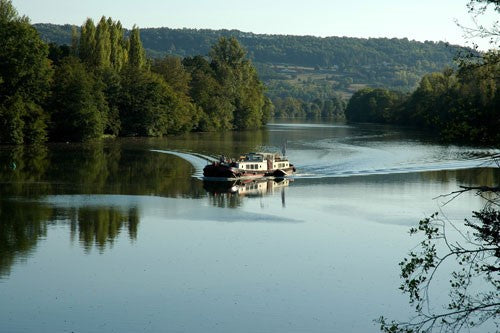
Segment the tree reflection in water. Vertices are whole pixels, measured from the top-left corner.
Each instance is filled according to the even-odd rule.
[[[269,181],[225,184],[226,188],[217,188],[192,177],[193,169],[188,162],[178,157],[166,154],[154,153],[152,149],[191,151],[213,156],[220,154],[235,156],[242,152],[253,151],[269,143],[265,132],[230,133],[192,134],[168,139],[132,140],[127,139],[86,144],[57,144],[46,146],[36,146],[0,147],[0,277],[8,275],[15,262],[25,260],[34,251],[39,240],[45,238],[51,224],[67,223],[70,228],[70,238],[76,241],[88,252],[95,246],[101,252],[113,245],[119,235],[127,232],[130,239],[136,240],[140,215],[137,206],[107,204],[88,206],[81,202],[63,207],[47,203],[44,199],[49,196],[72,195],[138,195],[191,198],[207,198],[212,206],[233,208],[240,207],[245,199],[267,195],[273,193],[277,195],[289,185],[288,180],[284,182]],[[384,184],[403,181],[408,183],[411,179],[446,183],[452,180],[464,185],[497,184],[499,175],[495,169],[484,168],[472,170],[422,172],[410,174],[370,176],[363,178],[363,182],[374,182]],[[356,182],[360,181],[359,177],[336,178],[296,179],[293,187]]]
[[[114,207],[78,207],[62,208],[36,201],[6,200],[0,199],[0,277],[9,275],[13,265],[17,262],[26,260],[36,248],[38,241],[46,237],[48,228],[52,225],[66,223],[70,224],[70,235],[72,242],[77,238],[85,252],[89,253],[94,246],[102,253],[108,246],[112,246],[117,237],[126,229],[131,240],[136,240],[140,217],[139,210],[135,207],[131,207],[126,210]]]
[[[50,207],[39,204],[6,200],[0,200],[0,277],[8,275],[13,264],[17,261],[25,260],[35,248],[39,239],[45,237],[47,233],[47,226],[52,217],[53,211]]]
[[[77,209],[73,208],[68,211],[71,225],[71,240],[74,241],[77,235],[80,243],[88,254],[94,245],[98,248],[101,253],[105,250],[107,245],[112,246],[114,241],[118,236],[122,230],[127,229],[129,238],[134,241],[137,236],[137,230],[139,222],[138,208],[131,208],[125,212],[113,207],[83,207]]]
[[[66,208],[48,204],[43,200],[48,196],[83,194],[151,195],[167,197],[182,197],[201,198],[207,195],[202,186],[202,182],[192,177],[193,170],[189,163],[175,156],[150,152],[153,149],[171,149],[199,151],[209,154],[216,152],[232,155],[251,150],[263,145],[267,139],[266,131],[257,132],[194,134],[169,140],[159,139],[117,140],[83,144],[53,144],[46,146],[34,146],[0,147],[0,277],[9,274],[13,264],[30,256],[40,239],[46,238],[48,226],[57,223],[68,223],[70,227],[70,238],[77,239],[87,253],[95,246],[102,252],[113,243],[123,230],[127,230],[130,239],[136,239],[140,215],[137,207],[87,206],[75,205]],[[230,206],[239,205],[235,201]]]

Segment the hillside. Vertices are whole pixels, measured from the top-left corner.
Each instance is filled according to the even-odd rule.
[[[419,42],[406,39],[331,37],[324,38],[308,36],[272,35],[255,34],[233,30],[208,30],[157,28],[141,29],[141,38],[145,48],[150,57],[157,58],[167,55],[185,56],[205,55],[221,36],[235,36],[247,50],[258,70],[260,76],[268,87],[268,94],[272,99],[292,97],[302,102],[323,101],[340,96],[347,98],[354,92],[365,86],[389,88],[402,91],[410,91],[414,89],[422,76],[428,73],[439,71],[446,67],[452,67],[454,57],[465,48],[440,42]],[[71,39],[71,25],[35,24],[43,39],[58,44],[69,44]]]

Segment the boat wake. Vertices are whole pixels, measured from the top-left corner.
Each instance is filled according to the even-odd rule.
[[[480,168],[493,168],[498,167],[494,158],[499,156],[497,150],[467,148],[430,146],[413,145],[404,147],[395,145],[379,143],[375,146],[336,142],[332,143],[328,140],[304,143],[302,150],[292,151],[290,155],[291,160],[296,162],[296,166],[299,172],[294,177],[299,178],[324,178],[395,174],[471,169]]]
[[[489,159],[474,159],[476,160],[440,162],[423,164],[401,166],[370,168],[350,168],[342,164],[324,164],[296,166],[299,172],[293,177],[298,178],[327,178],[344,177],[359,176],[380,175],[395,174],[414,173],[436,171],[458,170],[480,168],[496,167],[495,163]]]
[[[172,155],[179,157],[185,160],[191,164],[195,170],[193,177],[200,179],[203,179],[203,168],[208,164],[217,160],[212,157],[196,153],[188,153],[175,151],[165,150],[152,150],[150,151],[155,152],[162,153]]]
[[[311,156],[311,151],[290,150],[289,155],[291,162],[297,167],[297,173],[290,178],[314,179],[380,175],[414,173],[436,171],[458,170],[478,168],[491,168],[498,167],[490,154],[461,154],[444,158],[440,156],[422,156],[418,159],[408,159],[400,154],[393,154],[376,149],[356,147],[361,150],[353,154],[348,154],[336,152],[330,154],[324,151],[316,156]],[[150,150],[155,152],[173,155],[183,159],[190,163],[195,170],[193,177],[203,180],[203,168],[209,163],[217,160],[213,157],[196,153],[165,150]],[[414,158],[415,152],[412,152]]]

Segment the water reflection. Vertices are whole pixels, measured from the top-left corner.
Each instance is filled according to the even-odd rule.
[[[289,186],[293,179],[284,178],[278,179],[260,178],[262,179],[250,180],[220,181],[203,181],[203,186],[209,195],[209,200],[212,205],[218,207],[222,207],[235,208],[240,206],[244,197],[261,197],[265,195],[271,195],[281,191],[282,201],[282,205],[285,206],[285,188]]]
[[[53,213],[53,209],[45,205],[37,203],[31,203],[7,200],[0,200],[0,277],[8,275],[13,264],[18,260],[24,260],[29,256],[36,246],[40,238],[46,237],[47,232],[47,226],[52,219]]]
[[[130,240],[135,240],[137,237],[138,224],[140,219],[138,209],[133,207],[125,211],[111,207],[83,207],[79,208],[72,208],[68,210],[67,214],[69,214],[71,228],[70,236],[73,242],[78,235],[79,242],[88,254],[94,245],[98,248],[101,253],[105,250],[107,245],[112,246],[115,239],[119,235],[122,230],[127,229]]]
[[[102,253],[107,246],[111,246],[122,231],[126,231],[131,240],[136,240],[140,216],[138,208],[133,206],[126,209],[110,206],[101,206],[61,207],[40,201],[26,201],[14,199],[10,200],[0,199],[0,278],[10,274],[11,268],[16,262],[26,260],[36,248],[38,243],[47,236],[47,231],[50,225],[61,224],[70,224],[70,239],[75,242],[76,238],[88,254],[94,246]]]
[[[45,147],[39,148],[29,148],[19,147],[0,150],[0,196],[20,196],[34,198],[46,195],[63,194],[117,194],[156,195],[170,197],[188,196],[193,197],[199,197],[204,195],[201,183],[190,177],[193,171],[189,163],[175,156],[155,153],[141,147],[128,146],[124,147],[119,143],[80,145],[58,145],[50,146],[50,151]]]
[[[271,126],[268,132],[197,133],[160,139],[122,139],[85,145],[61,144],[44,147],[0,147],[0,293],[5,301],[0,303],[0,327],[6,331],[104,331],[130,332],[142,330],[159,331],[166,327],[179,331],[229,331],[263,322],[256,330],[278,330],[292,318],[296,318],[284,330],[333,331],[367,332],[372,328],[370,319],[391,310],[380,306],[380,299],[387,299],[392,308],[406,308],[394,292],[399,284],[397,262],[408,249],[407,229],[422,217],[437,210],[432,198],[457,189],[458,185],[497,185],[500,181],[500,169],[481,166],[479,159],[490,155],[481,149],[423,144],[410,140],[387,127],[305,126]],[[288,142],[288,156],[303,174],[314,170],[317,178],[296,176],[292,183],[270,181],[242,183],[209,184],[193,177],[195,169],[186,159],[160,152],[174,151],[209,156],[233,156],[267,147],[279,147],[286,138]],[[447,217],[459,221],[481,206],[482,200],[471,193],[447,205]],[[416,164],[423,167],[431,164],[441,171],[393,172]],[[120,283],[113,283],[116,267],[120,269]],[[351,317],[357,313],[366,313],[366,321]],[[133,320],[124,320],[123,313],[134,313]],[[465,164],[471,169],[446,171]],[[349,177],[330,176],[351,172]]]
[[[137,236],[140,216],[137,204],[109,202],[82,204],[81,196],[66,206],[44,200],[48,197],[87,195],[96,198],[98,194],[107,194],[121,200],[117,195],[195,198],[208,198],[211,207],[235,208],[245,206],[245,201],[270,195],[281,195],[281,205],[286,206],[286,190],[291,180],[262,180],[246,182],[213,183],[203,182],[193,177],[194,167],[185,159],[158,151],[181,151],[213,156],[221,155],[236,156],[242,152],[255,151],[267,146],[279,146],[285,139],[289,139],[289,155],[300,166],[310,163],[317,169],[349,171],[363,163],[373,168],[372,162],[387,162],[388,153],[397,157],[396,162],[415,151],[408,142],[383,133],[385,128],[372,127],[358,129],[344,126],[312,127],[275,126],[273,130],[219,133],[195,133],[168,139],[125,139],[86,144],[58,144],[43,146],[0,147],[0,276],[8,275],[14,262],[28,258],[41,240],[46,237],[48,225],[64,222],[70,226],[70,237],[88,252],[95,246],[101,253],[113,244],[117,237],[125,232],[133,241]],[[301,196],[303,186],[331,185],[333,192],[335,185],[375,184],[379,192],[387,189],[418,194],[426,184],[455,182],[460,185],[497,185],[500,181],[499,168],[482,168],[450,170],[340,177],[296,178],[290,193]],[[447,152],[451,154],[450,161],[463,163],[464,155],[471,154],[473,160],[484,155],[485,151],[456,147],[449,151],[443,147],[417,146],[419,153],[403,162],[410,164],[415,160],[433,160]],[[339,138],[364,159],[353,159],[338,152],[340,144],[331,138]],[[386,140],[391,143],[383,149],[358,150],[352,143],[361,140],[371,148]],[[376,142],[369,144],[368,137]],[[392,164],[389,169],[400,164]]]
[[[187,162],[177,156],[159,153],[151,150],[175,150],[188,152],[192,151],[208,155],[224,154],[230,156],[256,150],[268,144],[268,134],[266,130],[218,133],[196,133],[167,139],[124,139],[85,144],[54,144],[47,146],[23,147],[0,147],[0,194],[33,197],[56,194],[118,194],[155,195],[169,197],[200,197],[205,195],[201,182],[191,177],[195,169]]]
[[[495,186],[500,183],[500,168],[479,168],[478,169],[448,170],[419,172],[371,175],[356,175],[345,177],[304,178],[298,177],[294,179],[294,186],[311,186],[321,184],[327,184],[331,185],[340,184],[377,184],[381,189],[388,186],[392,187],[397,184],[416,185],[436,183],[445,184],[456,182],[458,185],[469,186],[477,186],[482,185],[491,186]]]

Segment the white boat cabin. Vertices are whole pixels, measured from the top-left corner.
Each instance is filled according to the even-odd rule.
[[[246,170],[254,170],[261,171],[281,169],[290,167],[289,161],[284,157],[274,153],[250,153],[240,157],[236,162],[236,168]]]

